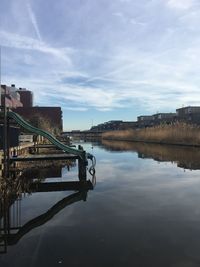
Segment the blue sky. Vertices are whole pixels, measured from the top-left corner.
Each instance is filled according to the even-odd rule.
[[[9,84],[14,83],[18,87],[26,87],[34,92],[34,105],[55,106],[61,106],[63,111],[64,130],[81,129],[87,129],[94,125],[110,120],[119,119],[127,121],[136,120],[139,115],[152,114],[158,112],[175,112],[176,108],[188,105],[200,105],[200,26],[200,0],[58,0],[0,0],[1,9],[0,28],[0,43],[2,47],[2,84]]]

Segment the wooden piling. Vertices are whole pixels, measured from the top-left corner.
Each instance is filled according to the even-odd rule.
[[[84,148],[80,145],[79,144],[78,149],[83,151],[83,156],[81,157],[79,157],[78,162],[78,172],[79,180],[82,181],[86,181],[87,176],[86,165],[87,167],[86,152],[82,149]]]

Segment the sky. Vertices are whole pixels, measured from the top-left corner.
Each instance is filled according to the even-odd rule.
[[[26,88],[34,92],[34,104],[41,106],[61,106],[63,113],[64,130],[88,129],[92,126],[111,120],[135,121],[139,115],[150,115],[159,112],[174,112],[177,108],[190,105],[200,105],[200,0],[194,0],[56,0],[0,0],[0,44],[2,48],[2,84],[14,84],[18,87]]]

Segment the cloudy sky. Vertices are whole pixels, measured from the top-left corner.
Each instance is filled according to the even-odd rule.
[[[61,106],[63,111],[64,130],[87,129],[94,125],[110,120],[119,119],[127,121],[134,120],[140,115],[152,114],[158,112],[174,112],[176,108],[188,105],[200,105],[200,0],[57,0],[0,0],[0,43],[2,47],[2,84],[9,84],[14,83],[18,87],[26,87],[34,92],[34,105],[53,106]]]

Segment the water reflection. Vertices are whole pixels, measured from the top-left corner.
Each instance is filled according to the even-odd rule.
[[[96,179],[94,174],[91,181],[84,178],[79,177],[78,181],[60,181],[52,178],[61,178],[63,167],[69,171],[76,166],[75,161],[59,162],[51,162],[35,163],[25,163],[21,162],[10,166],[2,166],[2,174],[0,177],[0,194],[1,198],[0,203],[0,253],[6,253],[8,246],[15,245],[22,237],[35,228],[44,224],[50,220],[64,208],[78,201],[86,201],[87,197],[88,191],[93,189]],[[22,223],[22,216],[23,212],[22,205],[22,201],[27,196],[33,195],[34,193],[61,192],[65,191],[72,191],[73,193],[64,197],[60,200],[55,202],[51,207],[41,214],[29,220],[25,223]],[[51,178],[51,182],[47,182],[46,178]],[[9,173],[5,173],[5,170],[9,170]]]
[[[200,170],[200,152],[199,148],[182,146],[171,146],[167,145],[151,144],[136,142],[114,141],[102,140],[102,147],[109,151],[132,151],[138,153],[138,158],[147,159],[153,159],[159,162],[168,162],[175,163],[178,167],[186,169],[195,170]]]
[[[176,156],[181,153],[176,151],[175,147],[170,155],[162,146],[160,151],[156,152],[158,148],[151,146],[146,146],[142,148],[131,147],[129,142],[128,147],[112,148],[113,152],[108,152],[109,146],[87,143],[83,143],[87,151],[93,150],[97,159],[98,185],[93,192],[87,190],[59,191],[52,191],[55,187],[54,182],[65,182],[71,180],[77,180],[77,166],[71,167],[69,173],[66,167],[62,168],[62,178],[38,179],[32,179],[29,187],[29,179],[24,178],[25,187],[31,191],[24,194],[21,186],[20,192],[22,192],[11,206],[9,212],[9,217],[4,213],[5,222],[13,222],[9,228],[2,228],[2,237],[6,237],[8,251],[0,256],[0,266],[7,267],[40,267],[47,266],[52,267],[59,266],[96,267],[112,266],[119,267],[125,266],[129,267],[136,266],[147,267],[151,266],[158,267],[183,267],[187,266],[194,267],[199,266],[200,258],[199,252],[200,242],[200,171],[185,171],[168,162],[176,159],[183,162],[182,157]],[[159,164],[153,160],[146,160],[145,157],[158,159],[160,161],[166,161]],[[183,156],[189,153],[187,148],[181,149]],[[15,225],[22,228],[14,230]],[[125,152],[114,152],[118,149]],[[87,197],[87,206],[84,201]],[[197,155],[199,150],[194,150]],[[12,235],[8,236],[9,230]],[[141,153],[139,158],[137,152]],[[121,144],[117,141],[117,146]],[[2,205],[2,214],[4,209]]]

